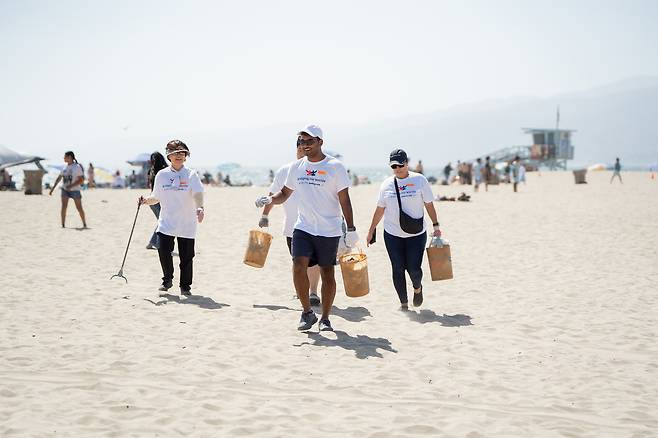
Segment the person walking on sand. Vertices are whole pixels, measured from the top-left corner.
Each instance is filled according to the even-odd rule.
[[[58,177],[50,190],[49,195],[52,195],[53,192],[60,180],[62,180],[61,197],[61,226],[65,229],[66,213],[69,199],[73,199],[76,208],[82,221],[83,228],[87,228],[85,213],[82,206],[81,186],[84,181],[84,169],[78,162],[73,151],[67,151],[64,155],[64,160],[67,165],[62,171]]]
[[[303,308],[298,330],[309,330],[318,320],[310,305],[307,270],[309,266],[319,265],[322,279],[321,295],[322,301],[322,313],[319,325],[320,331],[333,331],[329,318],[336,290],[334,272],[340,236],[343,236],[341,210],[348,228],[343,238],[346,246],[353,247],[358,240],[349,194],[350,180],[345,167],[342,162],[331,156],[325,155],[322,150],[323,140],[323,132],[318,125],[309,125],[298,132],[298,144],[303,148],[305,156],[292,165],[282,189],[272,196],[261,196],[254,203],[260,208],[271,203],[282,204],[297,190],[299,198],[298,216],[295,224],[292,238],[293,278],[296,291]]]
[[[393,284],[398,296],[402,310],[408,310],[408,304],[407,285],[405,271],[409,274],[414,289],[413,300],[413,305],[418,308],[423,302],[422,270],[421,266],[427,239],[427,235],[423,218],[425,209],[433,223],[433,236],[440,237],[441,233],[436,211],[433,204],[433,193],[427,180],[423,175],[409,171],[407,152],[401,149],[396,149],[390,153],[389,163],[394,175],[386,179],[381,185],[377,205],[373,215],[366,242],[370,242],[379,222],[384,218],[384,240],[391,264]],[[420,230],[416,232],[410,232],[406,224],[401,223],[400,206],[405,214],[415,219],[421,219]]]
[[[620,183],[624,184],[623,183],[621,175],[621,167],[620,160],[621,159],[617,158],[616,159],[613,170],[613,174],[610,181],[611,185],[616,175],[619,179]]]
[[[191,296],[191,287],[193,279],[193,259],[195,255],[194,249],[197,225],[204,220],[203,186],[197,172],[183,166],[190,153],[186,144],[179,140],[172,140],[166,145],[165,154],[171,165],[157,173],[154,180],[151,194],[146,198],[139,196],[139,204],[153,205],[159,203],[161,207],[157,231],[159,239],[158,253],[163,275],[159,291],[167,291],[172,287],[174,271],[172,253],[174,246],[174,239],[177,239],[180,261],[180,279],[179,283],[181,295]]]
[[[483,178],[484,176],[485,190],[487,192],[488,192],[488,188],[491,178],[492,175],[490,157],[488,156],[485,157],[484,173]]]
[[[299,196],[297,192],[293,192],[287,200],[283,203],[284,215],[284,219],[283,234],[286,238],[288,249],[292,257],[292,239],[295,224],[297,220],[298,212]],[[297,144],[296,149],[297,151],[296,160],[289,163],[278,169],[272,181],[270,188],[270,196],[282,190],[285,184],[286,179],[290,169],[298,160],[304,157],[304,150],[301,144]],[[320,276],[320,269],[318,265],[307,268],[307,272],[309,283],[310,295],[309,297],[311,306],[319,306],[321,302],[320,298],[317,293]],[[269,214],[275,205],[271,203],[264,206],[261,218],[258,224],[260,228],[269,227]]]
[[[151,154],[149,162],[149,168],[147,178],[148,188],[152,191],[154,187],[155,177],[159,171],[168,167],[167,163],[164,157],[161,153],[156,151]],[[152,249],[157,250],[159,247],[159,237],[157,231],[157,224],[156,228],[153,232],[150,240],[145,249]],[[161,208],[160,202],[149,206],[156,218],[156,220],[159,219]]]
[[[91,189],[91,188],[95,188],[95,170],[93,165],[94,164],[90,162],[87,171],[87,187]]]
[[[482,180],[482,176],[481,171],[482,171],[481,164],[481,158],[477,158],[475,163],[473,164],[472,171],[474,187],[474,192],[478,192],[479,190],[479,186]]]

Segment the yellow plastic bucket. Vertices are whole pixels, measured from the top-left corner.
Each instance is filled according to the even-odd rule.
[[[249,230],[249,239],[243,262],[247,265],[258,268],[262,268],[265,263],[273,236],[271,234],[258,230]]]
[[[351,253],[340,256],[339,259],[345,292],[350,297],[359,297],[369,294],[369,284],[367,264],[367,255],[361,252],[359,253]]]

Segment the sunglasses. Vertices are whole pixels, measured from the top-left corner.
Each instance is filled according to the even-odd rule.
[[[405,167],[405,165],[402,165],[394,164],[390,166],[392,170],[393,169],[397,169]]]
[[[316,140],[315,138],[304,140],[300,138],[298,138],[297,143],[298,146],[300,146],[304,145],[309,146],[313,144]]]

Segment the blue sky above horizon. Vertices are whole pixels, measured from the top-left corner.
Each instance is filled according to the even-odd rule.
[[[125,135],[148,136],[156,133],[164,138],[318,120],[323,126],[361,123],[437,110],[471,102],[527,96],[547,96],[595,87],[629,77],[658,75],[658,2],[654,1],[464,1],[363,1],[359,2],[257,1],[231,2],[120,1],[108,2],[62,1],[0,1],[0,54],[5,62],[0,72],[0,143],[40,153],[59,155],[69,144],[88,151]]]

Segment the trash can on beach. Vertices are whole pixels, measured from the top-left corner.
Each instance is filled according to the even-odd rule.
[[[23,170],[25,178],[24,179],[24,191],[25,195],[36,194],[42,195],[42,184],[43,176],[45,173],[44,171],[39,169],[40,170]]]
[[[361,251],[360,252],[344,254],[339,257],[339,261],[346,295],[350,297],[359,297],[369,294],[369,284],[367,264],[367,255]]]
[[[248,265],[253,267],[260,268],[264,266],[273,236],[271,234],[258,230],[249,230],[249,238],[247,250],[246,250],[243,262]]]
[[[575,179],[575,184],[585,184],[587,183],[586,178],[587,169],[580,169],[578,170],[573,170],[573,174]]]

